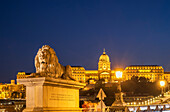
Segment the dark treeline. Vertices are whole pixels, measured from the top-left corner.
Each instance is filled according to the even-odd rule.
[[[122,87],[121,85],[122,89],[122,92],[129,93],[131,92],[132,93],[135,95],[147,95],[156,96],[160,94],[161,92],[160,81],[158,80],[154,82],[150,82],[149,79],[148,79],[144,77],[140,77],[134,76],[130,79],[132,80],[128,80],[121,83]],[[165,90],[165,92],[168,88],[168,84],[166,81]]]

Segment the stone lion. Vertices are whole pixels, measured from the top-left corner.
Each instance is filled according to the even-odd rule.
[[[54,49],[53,49],[49,46],[48,45],[44,45],[43,47],[38,50],[37,55],[35,57],[35,62],[36,74],[39,74],[41,76],[46,76],[56,78],[70,79],[75,80],[71,77],[72,73],[72,70],[70,65],[68,65],[65,67],[61,65],[58,61],[58,57],[57,57],[55,52]]]

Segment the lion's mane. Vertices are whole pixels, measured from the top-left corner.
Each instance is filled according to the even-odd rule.
[[[70,71],[71,67],[72,66],[68,65],[65,67],[61,65],[58,61],[58,57],[57,57],[55,52],[54,49],[53,49],[49,46],[48,45],[44,45],[43,47],[39,49],[36,56],[35,57],[35,63],[36,73],[42,74],[40,73],[46,73],[52,77],[58,78],[63,77],[66,79],[67,75],[68,77],[72,77],[70,75],[73,73]],[[49,57],[49,59],[45,59],[44,58],[45,62],[41,62],[39,58],[42,52],[47,52],[47,54]]]

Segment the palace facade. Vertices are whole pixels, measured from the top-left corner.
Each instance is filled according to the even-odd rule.
[[[121,71],[123,73],[122,78],[122,80],[130,80],[132,76],[144,77],[147,78],[152,82],[156,80],[160,80],[165,79],[170,82],[170,72],[164,72],[164,68],[162,66],[158,65],[133,65],[127,66],[124,70],[123,68],[119,68],[112,70],[111,69],[110,65],[111,63],[109,57],[104,50],[102,55],[99,58],[98,66],[98,70],[85,70],[85,68],[80,66],[72,66],[73,77],[78,81],[83,82],[85,82],[89,80],[95,80],[104,79],[106,83],[107,82],[113,82],[117,80],[116,75],[115,76],[116,71]],[[92,82],[93,84],[93,81]]]
[[[149,80],[153,82],[153,81],[161,79],[159,80],[161,80],[165,78],[164,75],[164,70],[162,66],[154,65],[132,65],[130,66],[129,66],[125,68],[126,80],[130,80],[132,76],[144,77],[149,79]]]

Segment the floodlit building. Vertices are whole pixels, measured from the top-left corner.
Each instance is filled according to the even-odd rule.
[[[164,70],[162,66],[156,65],[131,65],[125,68],[125,72],[124,72],[126,75],[126,80],[130,80],[132,76],[144,77],[149,79],[149,80],[153,82],[154,81],[159,79],[161,79],[159,80],[164,79]]]
[[[18,71],[17,78],[18,79],[23,79],[27,78],[30,74],[31,73],[19,72]]]
[[[1,82],[0,87],[0,99],[4,99],[19,98],[25,98],[25,86],[20,84],[15,84],[15,80],[11,80],[11,83],[7,84],[2,84]]]
[[[169,83],[170,81],[170,72],[164,72],[164,79],[168,81]]]
[[[78,66],[72,66],[72,74],[73,72],[72,76],[73,78],[80,82],[85,82],[85,71],[84,67]]]

